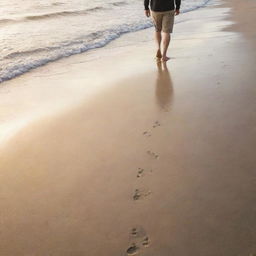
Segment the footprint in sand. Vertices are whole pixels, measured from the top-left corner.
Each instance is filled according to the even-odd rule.
[[[159,157],[159,155],[149,150],[148,149],[147,154],[155,159],[158,159]]]
[[[131,246],[129,246],[126,252],[127,252],[127,255],[136,255],[140,250],[144,248],[149,247],[150,243],[150,240],[145,231],[142,227],[133,227],[130,233]]]
[[[150,243],[149,237],[145,237],[142,242],[142,245],[145,247],[149,247]]]
[[[136,239],[142,240],[140,239],[146,237],[147,233],[146,235],[146,232],[142,226],[136,226],[132,228],[130,232],[130,239],[134,240],[133,239],[135,238]]]
[[[144,176],[145,172],[145,169],[139,168],[138,167],[137,178],[143,177],[141,176]]]
[[[161,126],[159,122],[160,121],[155,121],[154,125],[151,127],[155,128]]]
[[[151,191],[147,190],[136,189],[133,196],[133,200],[135,201],[140,200],[146,197],[152,193]]]
[[[127,250],[127,255],[136,255],[139,251],[139,247],[137,246],[135,245],[137,244],[132,244]]]
[[[143,177],[144,176],[146,172],[153,172],[152,168],[151,170],[146,170],[142,168],[138,168],[137,177],[138,178]]]
[[[144,130],[143,135],[147,137],[151,137],[151,133],[147,131],[145,131]]]

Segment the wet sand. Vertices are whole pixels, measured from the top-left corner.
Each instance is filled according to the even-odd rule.
[[[60,95],[62,100],[56,98],[48,99],[48,94],[41,97],[47,100],[47,114],[36,111],[22,129],[17,129],[0,147],[0,256],[91,256],[120,255],[165,256],[174,255],[213,256],[254,255],[256,251],[256,201],[255,150],[256,144],[255,59],[255,11],[256,4],[252,1],[245,2],[236,0],[204,8],[189,14],[188,21],[176,25],[176,32],[170,52],[171,60],[165,65],[152,60],[151,55],[155,44],[151,41],[141,42],[136,46],[132,43],[139,38],[148,37],[152,29],[126,35],[108,46],[106,51],[96,60],[85,62],[86,55],[74,57],[32,72],[10,83],[12,89],[18,82],[23,84],[34,82],[64,85]],[[239,6],[247,9],[246,15],[235,15]],[[17,116],[22,119],[24,113],[29,113],[29,105],[24,104],[24,109]],[[240,31],[241,25],[248,21],[246,31]],[[40,104],[34,100],[34,109],[41,109]],[[5,117],[6,126],[13,131],[8,125],[12,120]],[[70,72],[74,80],[69,83]],[[6,102],[6,112],[10,111]],[[60,106],[55,108],[54,102]]]

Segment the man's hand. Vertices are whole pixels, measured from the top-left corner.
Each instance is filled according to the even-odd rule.
[[[146,17],[150,17],[150,10],[145,10],[145,13]]]
[[[180,14],[180,10],[177,10],[176,8],[175,13],[176,16]]]

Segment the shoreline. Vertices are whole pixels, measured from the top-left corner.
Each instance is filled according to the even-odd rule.
[[[42,58],[36,58],[35,60],[33,55],[27,56],[30,57],[30,62],[23,62],[21,58],[19,62],[13,58],[9,65],[2,63],[4,68],[1,70],[9,69],[8,73],[0,71],[0,84],[6,81],[13,79],[33,70],[54,62],[60,60],[76,55],[82,54],[92,50],[95,50],[99,48],[103,48],[113,41],[128,33],[138,32],[144,29],[148,28],[153,27],[152,22],[148,19],[145,18],[140,21],[141,22],[131,23],[128,27],[127,24],[122,24],[112,31],[108,29],[100,31],[95,31],[96,33],[99,32],[104,34],[99,41],[95,42],[88,43],[84,43],[80,45],[79,49],[76,48],[65,48],[65,44],[61,46],[63,47],[57,46],[62,51],[64,47],[65,51],[61,53],[55,53],[51,51],[45,56]],[[206,2],[200,4],[202,5],[191,7],[183,6],[184,10],[183,13],[190,12],[202,8],[207,5],[210,0],[202,0]],[[27,51],[17,50],[16,52],[10,53],[3,58],[3,60],[13,55],[19,54],[21,53],[25,55],[27,54]],[[16,65],[11,68],[10,66],[12,62],[16,62]],[[138,15],[144,17],[143,12],[139,13],[138,11]],[[71,44],[75,42],[72,40],[68,43]],[[143,6],[137,6],[138,9]],[[16,21],[11,19],[8,21]],[[113,35],[109,36],[109,32]],[[48,14],[51,16],[52,13]],[[45,13],[43,16],[47,15]],[[28,51],[30,54],[32,52]],[[40,49],[35,49],[38,50],[40,51]],[[15,68],[15,70],[12,69]]]
[[[24,129],[17,131],[0,149],[0,203],[1,213],[0,254],[5,256],[44,255],[60,256],[81,255],[99,256],[108,255],[126,255],[134,250],[140,255],[182,256],[188,254],[195,256],[238,255],[249,255],[255,253],[256,227],[254,202],[256,191],[254,170],[256,165],[254,155],[255,143],[255,74],[253,69],[255,62],[254,37],[245,36],[235,27],[242,21],[232,15],[230,7],[244,6],[244,2],[228,0],[223,4],[205,8],[189,14],[188,22],[180,23],[174,35],[170,50],[171,60],[164,65],[152,61],[154,43],[150,39],[152,30],[138,32],[124,36],[105,48],[99,56],[95,51],[85,56],[77,56],[50,66],[45,67],[19,79],[19,84],[25,84],[20,89],[14,84],[6,98],[5,117],[8,123],[8,96],[13,95],[13,107],[20,106],[20,118],[34,109],[33,117]],[[18,94],[25,90],[26,102],[20,105]],[[254,15],[252,11],[246,15],[254,21]],[[40,108],[47,109],[47,114],[39,112]],[[251,30],[245,32],[253,35],[253,26],[251,22]]]
[[[100,79],[94,79],[97,75],[98,69],[91,66],[96,65],[100,65],[101,70],[107,77],[107,83],[110,84],[118,80],[129,76],[128,72],[121,72],[118,76],[109,66],[111,65],[107,58],[118,58],[119,54],[123,54],[123,48],[139,57],[141,51],[146,47],[150,48],[148,61],[151,62],[154,56],[154,44],[152,40],[153,28],[147,29],[122,35],[121,37],[113,41],[104,47],[80,54],[71,56],[32,70],[14,79],[4,82],[0,87],[0,98],[2,106],[0,110],[0,148],[2,146],[19,131],[27,126],[32,122],[36,122],[42,118],[63,113],[67,110],[75,107],[83,102],[87,98],[107,87]],[[83,84],[94,82],[94,89],[91,86],[84,88]],[[83,74],[82,68],[89,70],[93,74]],[[183,13],[189,18],[194,16],[193,12]],[[12,106],[16,104],[20,107],[14,112]],[[134,73],[132,69],[128,67],[130,74]],[[105,72],[105,66],[107,66],[109,71]],[[108,75],[107,72],[112,72],[112,76]],[[178,24],[175,26],[182,26],[182,24]],[[122,61],[117,60],[121,65]],[[124,55],[125,59],[129,55]],[[173,36],[178,37],[178,35]]]

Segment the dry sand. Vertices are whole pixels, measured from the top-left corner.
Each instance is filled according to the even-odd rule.
[[[86,256],[127,255],[127,251],[142,256],[225,256],[240,256],[256,253],[256,182],[255,169],[256,165],[255,150],[256,145],[255,62],[255,1],[230,0],[222,4],[200,9],[188,15],[188,21],[176,25],[176,32],[170,52],[172,59],[165,65],[154,62],[151,56],[154,46],[152,41],[143,40],[135,46],[136,39],[151,36],[152,29],[124,36],[107,47],[98,60],[85,61],[88,55],[76,56],[52,65],[39,69],[5,84],[6,89],[8,84],[11,92],[1,97],[6,100],[2,114],[6,123],[1,135],[9,138],[1,144],[0,159],[0,256]],[[8,120],[8,97],[17,97],[17,102],[11,104],[14,109],[19,108],[19,96],[14,92],[18,84],[27,84],[23,87],[28,94],[18,113]],[[24,124],[15,130],[15,120],[30,116]],[[52,99],[47,92],[51,86],[55,86]],[[39,92],[28,93],[33,83]],[[240,8],[247,11],[242,15],[238,14]],[[89,56],[98,55],[96,51]]]

